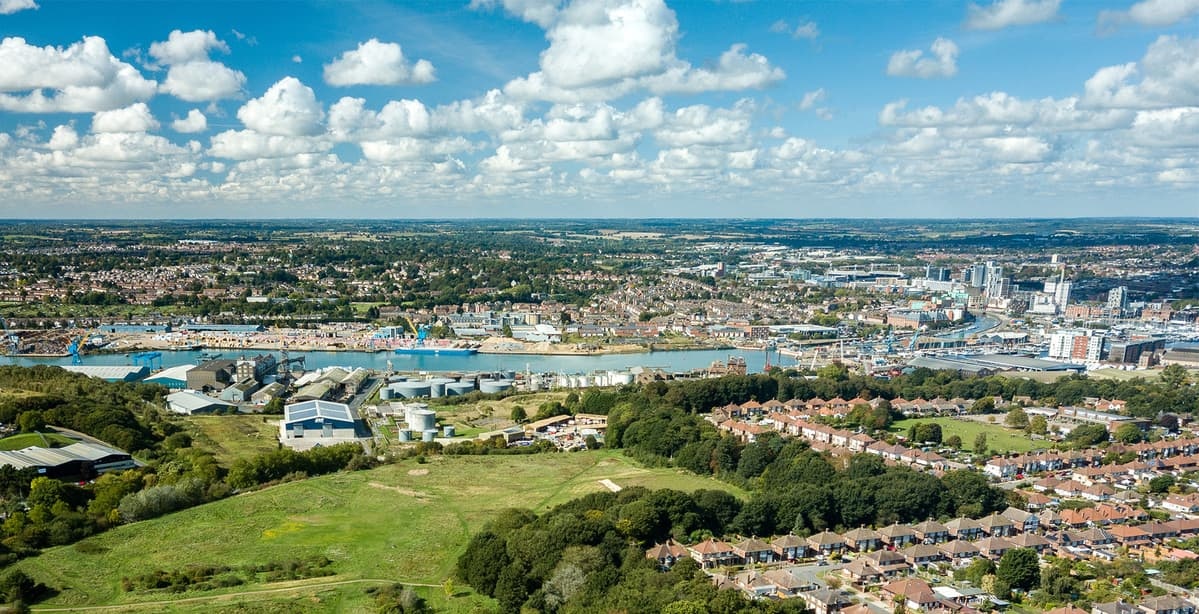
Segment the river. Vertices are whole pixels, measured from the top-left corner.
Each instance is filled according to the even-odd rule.
[[[708,367],[713,361],[726,361],[730,355],[745,357],[750,373],[763,371],[766,356],[764,351],[729,350],[664,351],[630,354],[614,354],[587,356],[480,354],[458,356],[428,355],[399,355],[389,352],[289,352],[289,358],[304,356],[307,370],[333,366],[356,367],[386,370],[390,361],[392,369],[399,371],[493,372],[507,370],[574,374],[613,370],[618,371],[637,366],[654,367],[673,372]],[[162,351],[161,363],[164,368],[185,364],[198,364],[203,361],[202,354],[220,354],[222,358],[248,357],[261,353],[271,353],[278,356],[278,352],[247,350],[217,350],[199,351]],[[64,366],[72,363],[70,358],[32,358],[0,356],[0,365],[30,366],[44,364]],[[82,365],[108,366],[133,364],[129,356],[120,354],[96,354],[82,356]],[[782,357],[781,367],[797,365],[795,358]],[[778,354],[771,355],[772,364],[780,366]]]

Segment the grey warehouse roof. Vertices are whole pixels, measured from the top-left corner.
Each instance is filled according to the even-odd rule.
[[[110,455],[124,454],[122,451],[95,443],[79,442],[60,448],[53,448],[31,447],[14,451],[0,451],[0,465],[10,465],[19,469],[34,467],[53,467],[62,465],[72,461],[85,461],[94,462]]]
[[[185,413],[190,414],[202,409],[215,405],[233,407],[234,405],[224,402],[194,391],[184,390],[167,395],[166,400],[171,410],[177,413]]]
[[[320,400],[312,400],[285,406],[284,422],[302,421],[318,417],[333,420],[349,422],[354,422],[359,419],[357,413],[346,404]]]
[[[64,365],[62,369],[110,381],[135,381],[149,374],[149,369],[144,366],[102,366],[80,365]]]

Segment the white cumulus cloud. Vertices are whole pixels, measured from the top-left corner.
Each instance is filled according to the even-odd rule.
[[[971,3],[968,9],[968,15],[965,25],[968,29],[985,30],[996,30],[1012,26],[1036,24],[1052,20],[1056,17],[1062,0],[996,0],[993,4],[984,7]]]
[[[96,133],[145,132],[158,129],[159,123],[152,115],[147,105],[143,101],[122,109],[97,112],[93,118],[91,132]]]
[[[345,52],[338,58],[324,66],[324,80],[333,86],[373,85],[425,84],[436,80],[434,67],[429,61],[421,59],[412,64],[404,56],[401,46],[396,43],[385,43],[373,38],[358,45],[357,49]]]
[[[1143,26],[1156,27],[1161,27],[1173,25],[1199,13],[1199,0],[1143,0],[1134,4],[1126,11],[1101,11],[1099,19],[1101,25],[1115,25],[1126,22],[1132,22]]]
[[[951,40],[943,38],[937,38],[930,47],[930,56],[925,56],[922,50],[905,50],[896,52],[891,56],[887,68],[887,74],[891,76],[920,78],[924,79],[953,77],[957,72],[956,60],[959,52],[957,45]]]
[[[121,108],[153,96],[157,85],[155,81],[145,79],[137,69],[113,56],[103,38],[90,36],[65,48],[52,46],[40,47],[27,44],[22,37],[7,37],[0,44],[0,110],[43,113],[56,112],[86,113]]]
[[[732,44],[712,68],[697,68],[675,56],[679,30],[675,13],[661,0],[576,0],[563,9],[555,11],[545,33],[550,45],[540,55],[540,70],[507,83],[503,91],[516,98],[572,102],[613,99],[643,88],[657,94],[760,88],[783,79],[786,75],[760,54],[748,53],[744,44]]]
[[[40,6],[33,0],[0,0],[0,14],[6,15],[29,9],[36,9]]]
[[[149,54],[160,62],[169,66],[167,77],[160,87],[161,91],[189,102],[211,101],[239,97],[246,80],[245,74],[209,58],[210,51],[230,52],[227,44],[216,37],[212,31],[197,30],[189,32],[173,30],[167,40],[152,43]]]
[[[294,77],[289,76],[282,79],[270,87],[261,97],[249,100],[238,110],[237,115],[246,127],[256,132],[268,135],[293,136],[313,135],[319,132],[319,125],[324,116],[323,110],[312,89]]]
[[[172,129],[180,133],[196,133],[205,131],[207,128],[207,118],[199,109],[191,109],[188,113],[186,117],[174,120],[171,125]]]
[[[502,6],[507,12],[520,18],[525,21],[544,27],[548,27],[557,15],[561,4],[561,0],[471,0],[469,7],[474,10],[493,9],[498,5]]]
[[[1199,39],[1183,39],[1173,36],[1161,36],[1152,43],[1143,58],[1138,62],[1100,68],[1085,84],[1084,102],[1092,106],[1118,108],[1142,109],[1199,105]]]

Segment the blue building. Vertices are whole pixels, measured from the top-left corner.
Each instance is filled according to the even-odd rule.
[[[371,434],[369,429],[356,411],[345,404],[321,400],[311,400],[285,406],[284,417],[280,424],[280,439],[283,444],[299,451],[322,445],[332,445],[348,442],[361,442],[369,438]]]

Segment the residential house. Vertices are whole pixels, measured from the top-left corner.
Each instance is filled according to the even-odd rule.
[[[893,549],[898,549],[915,542],[915,532],[909,527],[905,525],[894,524],[877,530],[881,537],[882,542]]]
[[[1131,547],[1141,545],[1151,541],[1151,535],[1144,529],[1140,526],[1130,525],[1112,525],[1107,529],[1110,534],[1115,537],[1116,541],[1122,545]]]
[[[892,582],[882,587],[881,592],[886,601],[892,602],[901,601],[910,609],[928,610],[940,606],[940,601],[927,582],[918,578],[909,578]]]
[[[1013,543],[1015,547],[1022,548],[1033,548],[1039,555],[1050,546],[1049,540],[1035,533],[1023,533],[1009,539]]]
[[[870,560],[881,573],[883,577],[888,579],[907,574],[911,570],[911,566],[906,557],[898,552],[886,550],[880,550],[861,556],[858,560]]]
[[[749,538],[743,540],[732,546],[734,553],[744,560],[745,564],[758,563],[769,563],[775,561],[775,553],[770,544],[755,538]]]
[[[1008,550],[1014,548],[1012,542],[1002,537],[987,537],[975,543],[981,555],[994,560],[998,560]]]
[[[939,545],[942,554],[955,566],[962,566],[967,565],[975,558],[979,556],[979,549],[973,544],[966,540],[958,539],[949,541]]]
[[[1039,528],[1040,524],[1040,520],[1038,516],[1027,511],[1010,506],[1000,514],[1012,522],[1017,530],[1024,533],[1029,533],[1036,532]]]
[[[657,544],[646,551],[647,558],[656,560],[662,568],[669,568],[677,561],[690,555],[686,548],[672,539],[668,539],[666,543],[662,544]]]
[[[992,513],[991,515],[979,520],[979,523],[984,533],[991,537],[1006,537],[1014,534],[1014,523],[1005,517],[997,513]]]
[[[1140,610],[1134,605],[1120,600],[1113,602],[1092,604],[1091,614],[1141,614]]]
[[[1173,512],[1193,514],[1199,513],[1199,493],[1184,494],[1171,494],[1166,497],[1161,504],[1163,508]]]
[[[949,521],[945,525],[948,532],[951,537],[957,540],[965,540],[972,541],[982,537],[982,526],[976,521],[972,519],[964,517],[960,517]]]
[[[838,534],[826,530],[807,539],[807,543],[810,549],[814,550],[818,555],[827,556],[839,555],[846,550],[846,541]]]
[[[1167,595],[1158,597],[1145,597],[1138,606],[1139,610],[1144,614],[1195,614],[1196,608],[1194,604],[1187,600],[1173,595]]]
[[[777,559],[786,560],[794,560],[802,558],[806,555],[807,543],[805,539],[793,534],[788,534],[774,539],[771,544]]]
[[[836,614],[853,603],[845,593],[838,589],[820,588],[812,591],[802,592],[797,596],[806,604],[806,609],[814,614]]]
[[[912,529],[918,542],[926,544],[937,544],[948,540],[950,535],[947,526],[930,519],[923,522],[916,524]]]
[[[846,577],[851,583],[857,586],[865,586],[875,584],[882,581],[885,577],[882,571],[875,562],[867,558],[859,557],[841,569],[840,573]]]
[[[845,532],[843,536],[848,548],[857,552],[867,552],[875,550],[881,547],[882,543],[882,536],[876,531],[863,527]]]
[[[903,549],[901,553],[913,567],[932,565],[936,564],[944,559],[944,554],[938,546],[931,544],[915,544]]]
[[[705,569],[709,569],[720,566],[740,564],[741,560],[730,545],[722,541],[711,538],[689,548],[690,555]]]

